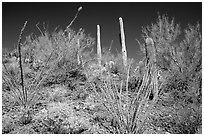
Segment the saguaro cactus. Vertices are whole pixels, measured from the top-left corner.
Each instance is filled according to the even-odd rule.
[[[152,70],[151,68],[153,87],[153,92],[154,96],[153,100],[155,103],[156,98],[157,100],[158,94],[158,89],[159,91],[158,86],[158,80],[157,75],[158,77],[158,71],[156,65],[156,50],[153,40],[151,38],[147,38],[145,41],[146,46],[147,50],[148,57],[150,62],[152,65]]]
[[[147,50],[146,48],[147,52],[147,54],[151,61],[152,60],[154,63],[156,60],[156,52],[153,40],[151,38],[147,38],[145,41],[146,46]]]
[[[119,21],[120,25],[121,37],[122,49],[123,63],[126,68],[127,65],[127,54],[125,42],[125,37],[123,24],[123,20],[120,16]]]
[[[101,66],[101,57],[102,57],[101,53],[101,49],[100,36],[100,25],[97,25],[97,48],[98,62],[99,66]]]
[[[80,39],[78,39],[77,44],[77,60],[79,66],[81,64],[80,57]]]

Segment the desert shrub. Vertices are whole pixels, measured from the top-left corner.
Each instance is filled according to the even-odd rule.
[[[82,72],[82,64],[87,60],[84,60],[80,59],[80,64],[78,64],[77,55],[82,56],[83,56],[83,52],[86,48],[90,48],[94,43],[94,39],[89,36],[85,36],[84,31],[85,30],[79,30],[77,33],[72,30],[71,29],[67,35],[63,35],[62,31],[60,31],[57,33],[53,33],[52,42],[53,40],[53,45],[55,45],[55,55],[57,55],[58,56],[56,60],[57,61],[53,67],[52,74],[47,78],[48,82],[52,83],[62,83],[62,84],[67,80],[69,80],[69,75],[74,76],[73,71],[75,71],[75,73],[80,73],[81,70]],[[79,78],[84,75],[76,74],[74,75]],[[79,40],[79,44],[78,42]]]
[[[179,72],[171,72],[172,76],[170,76],[167,80],[168,83],[166,87],[167,90],[172,90],[172,91],[174,98],[177,97],[177,98],[186,102],[186,104],[191,103],[197,103],[199,106],[199,102],[201,105],[201,95],[202,97],[201,88],[201,80],[202,82],[201,75],[201,68],[202,70],[201,63],[201,51],[200,53],[201,45],[201,35],[199,31],[199,25],[195,26],[197,27],[189,26],[186,30],[184,42],[181,42],[181,46],[182,54],[180,57],[182,58],[181,66],[182,72],[178,71]]]
[[[143,33],[144,33],[143,37],[150,37],[153,39],[155,46],[157,50],[156,52],[157,64],[158,70],[165,71],[169,71],[169,75],[167,80],[165,81],[176,85],[169,85],[182,90],[185,88],[181,88],[187,86],[188,86],[192,84],[193,80],[197,80],[200,79],[198,75],[202,75],[201,74],[200,70],[202,69],[201,64],[201,55],[202,57],[201,50],[201,40],[200,25],[198,24],[195,26],[189,25],[189,27],[184,30],[184,39],[179,39],[181,32],[180,25],[176,24],[174,19],[170,19],[165,15],[160,16],[160,14],[156,22],[150,26],[144,27],[143,29]],[[143,50],[144,52],[145,50],[145,46],[141,44],[140,44]],[[186,90],[190,90],[186,88],[184,89]],[[198,81],[197,84],[199,83]]]
[[[84,114],[80,114],[84,116],[82,116],[76,115],[74,112],[74,107],[77,106],[77,105],[70,101],[69,102],[57,103],[50,103],[47,110],[45,109],[38,113],[35,117],[36,121],[35,122],[34,129],[40,133],[65,134],[63,133],[70,134],[78,134],[83,132],[87,130],[91,125],[89,121],[89,117]]]
[[[32,104],[35,100],[38,95],[36,95],[39,91],[41,87],[48,85],[64,83],[69,77],[75,75],[69,71],[71,71],[75,69],[76,73],[80,73],[81,64],[78,64],[77,55],[81,56],[82,52],[87,48],[91,47],[94,43],[94,39],[89,36],[85,36],[84,30],[80,29],[77,33],[71,30],[69,31],[71,35],[64,34],[62,30],[58,32],[54,32],[50,35],[48,31],[43,32],[41,36],[35,37],[31,36],[33,35],[28,36],[23,44],[21,44],[21,56],[23,73],[24,87],[26,88],[21,89],[21,82],[22,78],[20,74],[20,70],[17,61],[10,64],[3,64],[4,68],[5,69],[3,73],[4,85],[6,85],[4,88],[8,90],[12,90],[13,95],[20,104],[23,101],[20,99],[27,99],[27,104]],[[12,59],[19,56],[17,51],[13,51],[14,57],[10,59]],[[75,77],[83,77],[83,74],[76,74]],[[22,90],[25,90],[26,94],[22,94]],[[74,81],[72,77],[72,83],[79,79],[77,79]],[[66,75],[69,74],[69,76]]]
[[[181,102],[177,102],[171,101],[171,105],[166,106],[166,105],[159,107],[158,105],[157,115],[153,117],[153,121],[152,122],[155,127],[159,127],[167,132],[174,134],[192,134],[196,133],[197,129],[202,125],[202,118],[201,111],[201,107],[199,107],[194,104],[189,104],[184,105],[184,103],[180,101]]]
[[[141,133],[141,128],[143,127],[144,123],[148,116],[153,105],[154,105],[154,101],[148,103],[148,99],[149,89],[151,90],[151,89],[147,82],[145,83],[140,87],[138,92],[136,92],[136,91],[132,93],[128,87],[129,76],[129,72],[130,66],[129,67],[128,72],[125,80],[120,81],[120,87],[118,87],[117,82],[119,81],[115,81],[110,75],[110,74],[107,76],[97,84],[92,84],[93,86],[93,90],[98,98],[98,102],[102,104],[105,112],[101,114],[104,115],[105,113],[105,117],[96,118],[104,128],[106,130],[110,133],[118,133],[122,134],[129,133]],[[147,72],[145,76],[145,80],[149,80]],[[123,84],[125,87],[125,89],[123,89]],[[147,87],[146,89],[143,87]]]
[[[47,31],[43,32],[43,34],[37,37],[33,37],[32,35],[28,36],[25,41],[22,45],[22,57],[24,68],[25,78],[27,74],[28,75],[33,75],[29,77],[36,77],[43,69],[45,75],[49,75],[47,80],[54,80],[53,76],[57,76],[56,81],[52,81],[53,83],[57,82],[58,83],[61,81],[65,80],[62,76],[63,74],[66,75],[65,73],[70,71],[73,69],[77,69],[79,66],[77,58],[77,55],[82,56],[84,51],[88,48],[90,48],[94,43],[94,39],[89,36],[84,35],[84,30],[81,29],[77,32],[74,31],[68,28],[67,33],[63,33],[63,31],[61,30],[57,32],[55,31],[51,34]],[[25,69],[29,69],[27,73]],[[50,75],[51,79],[48,79]],[[83,63],[83,60],[79,60],[82,61]]]
[[[2,134],[4,134],[9,133],[15,129],[15,122],[11,117],[7,116],[2,116]]]
[[[10,132],[9,134],[37,134],[37,132],[35,132],[32,128],[32,123],[31,125],[21,126],[17,127],[15,130]]]
[[[26,126],[26,125],[30,125],[32,123],[32,119],[31,116],[26,116],[29,115],[21,105],[14,105],[16,106],[12,106],[11,108],[6,114],[2,115],[2,133],[7,133],[12,134],[10,133],[18,132],[19,127]],[[32,110],[28,110],[29,112]],[[15,101],[14,99],[13,101]]]
[[[124,80],[126,80],[127,76],[127,68],[124,67],[123,63],[120,63],[123,61],[121,52],[115,55],[110,52],[110,51],[105,48],[103,49],[102,58],[102,63],[104,66],[106,70],[105,71],[103,75],[102,73],[102,77],[99,77],[99,79],[104,77],[108,75],[107,74],[112,76],[114,78],[119,81]],[[130,89],[134,90],[137,83],[136,83],[137,81],[134,75],[137,75],[134,72],[135,69],[133,65],[134,61],[133,59],[128,58],[127,60],[127,64],[131,66],[129,70],[129,74],[130,78],[129,83],[129,89]],[[120,86],[120,84],[119,82],[115,82],[119,85],[117,86]],[[125,89],[124,83],[123,85],[123,89]]]
[[[158,119],[162,125],[168,132],[173,133],[195,133],[200,124],[201,111],[194,109],[199,109],[202,103],[201,99],[202,95],[201,88],[201,75],[202,71],[201,60],[202,60],[201,45],[202,40],[201,39],[200,25],[198,24],[194,26],[190,25],[184,30],[184,39],[179,38],[181,33],[181,30],[179,25],[175,23],[174,19],[170,20],[166,15],[162,15],[164,16],[159,16],[156,23],[149,26],[143,28],[144,37],[151,37],[155,44],[157,50],[156,54],[157,64],[157,68],[163,72],[168,72],[168,76],[166,76],[165,81],[160,90],[160,97],[162,101],[158,101],[159,106],[165,106],[166,110],[171,108],[175,112],[176,116],[166,118],[161,115]],[[196,116],[192,122],[191,116]],[[145,51],[145,45],[141,47]],[[180,109],[177,111],[174,109]],[[191,112],[194,110],[196,112]],[[158,122],[154,123],[157,124]]]
[[[189,83],[188,78],[180,78],[184,75],[179,75],[175,77],[175,74],[173,79],[173,76],[169,81],[168,79],[169,82],[161,94],[161,100],[162,100],[160,104],[166,107],[167,109],[170,108],[177,109],[173,112],[177,114],[177,115],[165,119],[163,118],[165,117],[161,116],[157,119],[160,120],[161,126],[159,126],[163,128],[167,131],[171,133],[178,133],[185,134],[196,133],[197,130],[202,124],[201,110],[202,100],[201,101],[202,93],[198,91],[200,90],[199,83],[193,82]]]
[[[106,67],[106,70],[110,73],[121,76],[122,78],[126,73],[127,75],[127,70],[123,65],[121,62],[122,60],[122,54],[120,53],[115,54],[111,53],[110,49],[108,49],[104,47],[103,49],[102,47],[102,63],[103,67]],[[127,63],[128,61],[128,65],[131,65],[133,62],[134,64],[133,59],[128,58]],[[109,63],[111,62],[112,64]]]
[[[155,45],[156,51],[156,56],[157,62],[156,62],[159,69],[163,71],[180,70],[181,70],[181,64],[179,61],[178,57],[180,54],[179,49],[177,45],[179,44],[176,44],[180,41],[179,37],[181,33],[181,30],[179,25],[175,23],[174,17],[173,19],[171,19],[166,15],[159,15],[157,20],[155,24],[154,22],[151,26],[143,27],[142,32],[143,30],[143,36],[144,38],[149,37],[153,39]],[[141,48],[144,53],[145,53],[145,44],[141,44]]]
[[[2,59],[6,58],[10,55],[10,51],[6,48],[2,48]]]
[[[52,89],[50,89],[48,93],[49,93],[49,99],[48,97],[49,101],[50,102],[63,102],[67,100],[67,99],[71,97],[72,93],[72,91],[67,89],[68,88],[64,87],[57,86]]]

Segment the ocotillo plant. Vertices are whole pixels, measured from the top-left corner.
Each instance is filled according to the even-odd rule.
[[[27,91],[25,91],[24,79],[23,74],[22,62],[21,51],[21,44],[20,46],[21,42],[21,37],[26,26],[27,22],[27,20],[24,24],[24,25],[21,30],[18,41],[18,46],[19,60],[20,58],[19,63],[21,75],[21,84],[23,96],[23,99],[24,103],[23,104],[24,108],[26,108],[27,96]]]
[[[123,63],[125,68],[127,65],[127,54],[125,42],[125,37],[123,24],[123,20],[120,16],[119,20],[120,26],[121,37],[122,49]]]
[[[9,77],[10,79],[5,78],[4,76],[2,77],[3,79],[8,85],[11,89],[11,90],[9,93],[10,96],[14,98],[14,100],[20,104],[23,108],[24,111],[25,109],[25,112],[29,112],[29,108],[37,102],[39,96],[37,95],[40,90],[41,89],[39,89],[43,82],[49,75],[52,72],[47,72],[49,73],[47,75],[43,75],[45,74],[46,67],[51,58],[54,53],[54,49],[48,58],[45,62],[45,66],[36,76],[34,80],[29,84],[26,83],[24,78],[22,56],[21,41],[21,37],[26,26],[27,22],[27,20],[21,30],[18,41],[18,50],[19,60],[18,64],[19,62],[21,84],[19,87],[18,83],[18,79],[14,78],[14,75],[10,74],[5,64],[3,63],[6,73]],[[53,69],[49,70],[51,71]]]
[[[100,25],[97,25],[97,49],[98,63],[100,67],[101,65],[101,56],[102,58],[101,53],[101,49],[100,36]]]
[[[3,62],[3,65],[5,69],[8,76],[9,76],[10,80],[4,78],[4,76],[2,76],[3,79],[8,85],[11,89],[11,93],[12,95],[16,100],[17,101],[24,107],[22,108],[26,108],[27,96],[27,91],[25,89],[24,81],[23,77],[24,78],[22,65],[21,46],[21,37],[26,26],[27,22],[27,20],[24,24],[24,25],[21,30],[18,40],[17,48],[19,61],[18,61],[20,69],[21,83],[21,87],[18,87],[17,83],[16,82],[16,78],[11,74],[10,73],[7,68],[5,64]]]
[[[81,5],[78,9],[77,14],[76,12],[75,16],[68,26],[66,28],[63,33],[64,36],[65,33],[68,29],[73,23],[77,17],[79,13],[82,9],[82,7]]]

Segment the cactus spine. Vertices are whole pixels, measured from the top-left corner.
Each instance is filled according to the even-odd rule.
[[[122,49],[123,63],[124,67],[128,66],[127,65],[127,52],[125,42],[125,37],[123,24],[123,20],[120,16],[119,20],[120,26],[121,37]]]
[[[100,25],[97,25],[97,49],[98,63],[100,67],[101,65],[101,57],[102,57],[101,53],[101,49],[100,36]]]

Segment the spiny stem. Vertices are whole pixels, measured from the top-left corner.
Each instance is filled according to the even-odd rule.
[[[67,30],[73,23],[77,17],[79,13],[82,9],[81,5],[78,9],[77,14],[76,12],[75,16],[68,26],[66,28],[63,33],[63,36],[64,34]]]
[[[26,20],[24,24],[24,25],[21,30],[18,41],[18,45],[19,59],[19,63],[21,75],[21,83],[23,95],[24,103],[24,108],[26,108],[26,105],[25,104],[27,100],[27,92],[25,90],[24,85],[24,81],[23,77],[24,79],[23,74],[22,62],[21,51],[21,46],[20,45],[21,41],[21,37],[26,26],[27,22]]]

